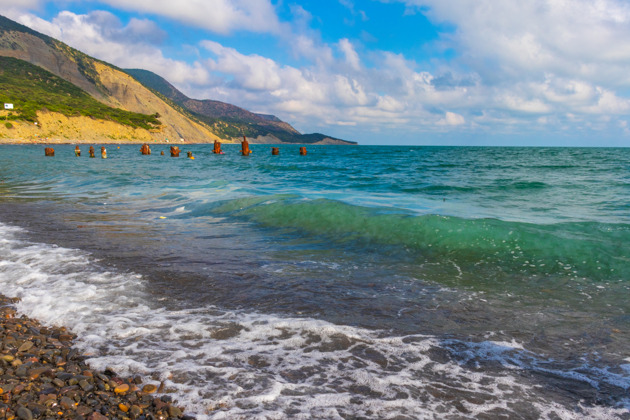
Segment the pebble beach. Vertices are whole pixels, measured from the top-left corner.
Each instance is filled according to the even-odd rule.
[[[174,404],[170,396],[163,394],[164,384],[146,382],[139,376],[122,378],[109,368],[102,372],[91,369],[85,361],[89,358],[73,348],[74,335],[64,327],[45,327],[37,321],[17,313],[14,304],[19,300],[0,295],[0,419],[91,419],[195,419],[190,416],[184,415],[181,408]]]

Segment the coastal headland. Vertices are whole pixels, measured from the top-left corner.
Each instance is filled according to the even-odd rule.
[[[237,106],[210,99],[190,99],[158,74],[139,69],[123,69],[89,56],[53,38],[35,31],[0,15],[0,143],[162,143],[166,140],[189,143],[238,142],[245,135],[251,143],[280,144],[357,144],[320,133],[303,134],[287,123],[272,115],[254,113]]]

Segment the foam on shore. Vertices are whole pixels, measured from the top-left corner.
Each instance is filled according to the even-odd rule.
[[[122,375],[139,373],[163,381],[188,411],[202,418],[344,418],[351,415],[372,418],[392,418],[400,415],[415,418],[441,418],[451,416],[518,416],[524,413],[539,418],[614,418],[630,415],[630,402],[627,397],[630,381],[627,372],[598,370],[586,364],[578,370],[561,370],[550,360],[529,352],[518,342],[495,342],[469,343],[432,336],[392,336],[384,331],[373,331],[307,318],[293,318],[244,311],[234,312],[211,306],[173,310],[150,293],[150,281],[135,273],[110,271],[82,251],[19,240],[20,229],[0,224],[0,289],[4,295],[21,297],[17,310],[46,324],[65,325],[78,335],[77,347],[93,356],[88,362],[96,369],[111,367]],[[575,403],[569,396],[544,387],[551,378],[569,382],[588,391],[608,387],[626,398],[617,398],[614,404]]]

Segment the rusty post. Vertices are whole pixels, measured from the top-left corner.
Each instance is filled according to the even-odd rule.
[[[80,157],[81,153],[79,146],[77,146],[79,145],[75,146],[75,155],[76,157]]]
[[[179,147],[177,146],[171,146],[170,149],[171,157],[179,157],[180,151]]]
[[[103,145],[101,148],[101,157],[104,159],[108,158],[107,157],[107,152],[105,147]]]
[[[54,156],[55,154],[55,153],[54,149],[50,147],[46,147],[45,150],[45,156]]]
[[[306,155],[307,153],[306,147],[300,147],[299,151],[300,155]]]
[[[93,146],[90,146],[89,151],[89,157],[91,158],[95,158],[95,151]]]
[[[243,136],[242,147],[242,154],[243,156],[247,156],[251,154],[251,150],[249,148],[249,144],[245,136]]]
[[[221,154],[223,153],[221,149],[221,144],[219,141],[215,140],[214,142],[214,146],[213,153],[216,154]]]
[[[149,145],[145,143],[146,144],[143,144],[140,150],[142,155],[149,155],[151,154],[151,150]]]
[[[277,147],[272,147],[271,150],[271,154],[274,155],[279,155],[279,148]]]

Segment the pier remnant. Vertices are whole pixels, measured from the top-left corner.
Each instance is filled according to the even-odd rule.
[[[151,150],[149,145],[145,143],[145,144],[142,145],[140,151],[142,155],[151,155]]]
[[[193,157],[192,151],[188,151],[187,153],[187,157],[190,159],[193,159],[194,161],[194,155]]]
[[[216,154],[223,154],[222,150],[221,149],[221,144],[219,141],[215,140],[214,142],[214,146],[213,153]]]
[[[95,158],[95,151],[93,146],[90,146],[89,151],[89,157],[91,158]]]
[[[179,157],[180,151],[179,147],[177,146],[171,146],[170,149],[171,157]]]
[[[242,155],[244,156],[248,156],[251,154],[251,150],[249,148],[249,144],[245,136],[243,136],[242,147]]]
[[[104,159],[108,158],[107,157],[107,152],[105,147],[103,145],[101,148],[101,157]]]
[[[55,154],[55,153],[54,149],[50,147],[46,147],[45,150],[45,156],[54,156]]]
[[[77,146],[79,145],[75,146],[75,151],[74,149],[75,155],[76,157],[80,157],[81,156],[81,152],[79,146]]]
[[[274,155],[279,155],[279,148],[277,147],[272,147],[271,150],[271,154]]]
[[[300,155],[307,155],[307,152],[306,147],[300,147],[299,151]]]

